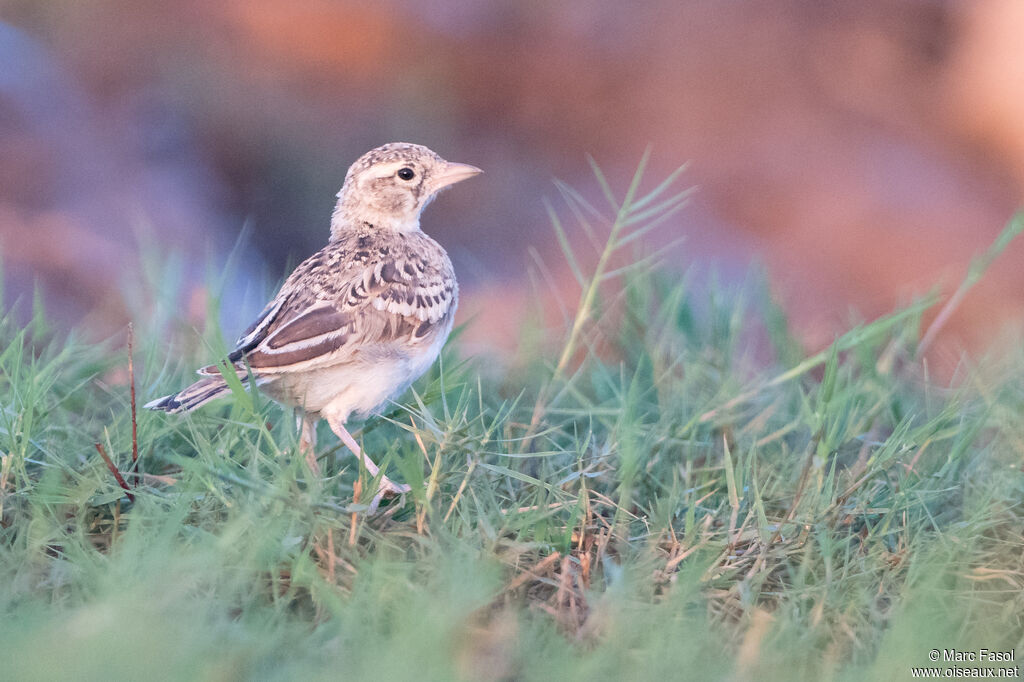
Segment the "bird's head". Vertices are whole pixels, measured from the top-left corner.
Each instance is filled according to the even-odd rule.
[[[378,229],[388,229],[405,232],[418,230],[420,213],[442,189],[482,172],[479,168],[464,164],[448,162],[426,147],[408,143],[392,143],[374,149],[360,157],[348,170],[344,184],[338,195],[338,202],[332,218],[331,238],[337,238],[345,231],[370,225]]]

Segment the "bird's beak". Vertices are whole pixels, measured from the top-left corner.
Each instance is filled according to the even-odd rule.
[[[472,165],[448,162],[444,169],[436,178],[435,182],[438,190],[446,187],[484,172],[482,170]]]

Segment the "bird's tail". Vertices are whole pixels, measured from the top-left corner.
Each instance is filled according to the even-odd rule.
[[[162,397],[145,404],[143,408],[173,413],[188,412],[219,398],[231,395],[231,389],[219,373],[213,374],[206,373],[211,368],[205,368],[199,372],[204,377],[179,392]],[[238,373],[238,377],[243,386],[248,386],[249,377],[242,368]]]

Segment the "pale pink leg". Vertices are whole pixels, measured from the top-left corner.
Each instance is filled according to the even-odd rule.
[[[359,446],[340,421],[327,416],[328,422],[332,430],[362,463],[372,477],[377,478],[380,473],[379,467],[366,455],[362,452]],[[411,486],[395,483],[386,476],[380,474],[380,486],[370,505],[370,512],[373,513],[377,508],[381,500],[385,497],[393,497],[411,492]]]
[[[312,473],[316,476],[320,476],[320,470],[316,456],[315,450],[316,444],[316,420],[305,414],[300,413],[297,418],[299,422],[300,436],[299,444],[300,452],[304,454],[308,465]]]

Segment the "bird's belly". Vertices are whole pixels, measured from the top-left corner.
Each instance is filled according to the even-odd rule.
[[[329,413],[344,421],[351,415],[368,416],[382,408],[390,400],[395,398],[430,367],[440,350],[445,338],[441,338],[428,346],[411,353],[387,353],[357,361],[279,377],[263,388],[269,395],[280,402],[299,407],[310,413],[325,416]]]
[[[348,405],[347,412],[369,412],[388,399],[397,388],[396,384],[400,381],[392,367],[351,364],[334,367],[322,368],[315,371],[296,373],[278,378],[264,389],[270,396],[281,402],[298,407],[309,413],[319,414],[331,403],[342,403]]]

